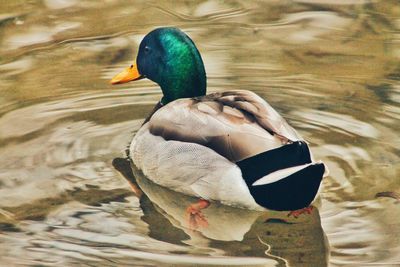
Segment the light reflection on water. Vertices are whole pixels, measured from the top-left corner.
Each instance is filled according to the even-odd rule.
[[[347,1],[243,2],[205,1],[201,3],[158,1],[153,3],[116,1],[104,2],[48,0],[24,3],[17,1],[0,3],[0,231],[0,265],[109,265],[113,266],[174,264],[189,265],[332,266],[355,265],[400,265],[400,245],[399,202],[389,198],[374,198],[378,191],[400,191],[400,145],[399,132],[400,96],[399,33],[400,9],[396,1]],[[141,38],[155,26],[176,25],[192,36],[202,53],[207,71],[209,91],[229,89],[250,89],[264,97],[291,122],[310,143],[316,158],[321,158],[328,164],[331,174],[325,181],[318,207],[311,216],[282,222],[288,217],[281,213],[260,213],[229,208],[214,203],[204,212],[210,225],[195,231],[189,229],[184,216],[185,207],[192,199],[145,182],[138,173],[135,177],[145,193],[140,199],[132,193],[127,182],[112,165],[113,158],[124,156],[124,150],[145,116],[160,97],[160,90],[152,83],[146,80],[113,88],[107,84],[112,75],[132,61]]]

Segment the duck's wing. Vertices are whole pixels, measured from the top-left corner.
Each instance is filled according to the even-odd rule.
[[[231,90],[233,91],[228,91],[218,94],[217,101],[221,102],[224,104],[248,113],[252,115],[259,125],[263,127],[267,131],[272,134],[278,135],[290,141],[302,140],[299,134],[280,116],[278,112],[269,105],[266,101],[256,94],[250,91],[244,90]]]
[[[256,94],[249,91],[236,90],[219,93],[215,93],[202,97],[190,99],[182,99],[172,102],[155,112],[149,122],[149,130],[154,135],[162,137],[166,140],[172,140],[195,143],[209,147],[221,155],[234,162],[238,161],[281,146],[291,141],[302,140],[296,132],[272,107]]]

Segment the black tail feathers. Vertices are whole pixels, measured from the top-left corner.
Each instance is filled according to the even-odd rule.
[[[311,163],[311,159],[309,149],[305,142],[299,141],[288,145],[259,154],[236,163],[242,171],[242,175],[253,197],[258,204],[268,209],[275,210],[297,210],[309,206],[314,199],[317,193],[325,171],[325,167],[323,163],[316,163],[308,166],[301,170],[275,182],[267,184],[253,186],[253,183],[259,179],[273,172],[283,169],[306,164]]]

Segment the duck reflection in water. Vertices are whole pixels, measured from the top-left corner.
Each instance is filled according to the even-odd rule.
[[[188,219],[187,207],[196,202],[196,198],[184,195],[158,185],[149,180],[126,159],[116,158],[113,162],[114,166],[129,183],[134,193],[140,200],[140,205],[144,213],[142,220],[148,224],[149,230],[149,236],[158,240],[175,244],[188,244],[196,249],[209,250],[222,250],[226,256],[258,257],[268,258],[277,262],[277,266],[289,266],[293,264],[297,266],[328,266],[329,246],[321,225],[318,209],[314,207],[309,216],[289,217],[286,212],[267,211],[263,212],[236,208],[213,202],[199,214],[192,214]]]

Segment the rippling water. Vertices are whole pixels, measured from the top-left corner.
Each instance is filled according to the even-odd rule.
[[[397,1],[369,1],[359,0],[333,1],[311,0],[283,1],[204,1],[197,3],[185,1],[83,1],[45,0],[41,1],[0,1],[0,266],[100,266],[158,266],[164,264],[193,265],[316,266],[400,266],[400,202],[392,198],[375,198],[376,193],[384,191],[400,192],[400,6]],[[132,62],[141,38],[154,27],[167,25],[179,27],[190,35],[201,51],[207,70],[209,90],[248,89],[258,93],[280,112],[310,143],[316,157],[325,161],[332,172],[325,180],[318,206],[311,215],[288,220],[285,213],[259,213],[212,204],[204,213],[209,225],[190,230],[184,215],[186,206],[194,200],[150,183],[137,173],[135,177],[144,194],[135,194],[127,181],[112,164],[114,158],[123,157],[126,146],[160,95],[160,90],[155,84],[145,80],[114,88],[107,81],[121,69]]]

